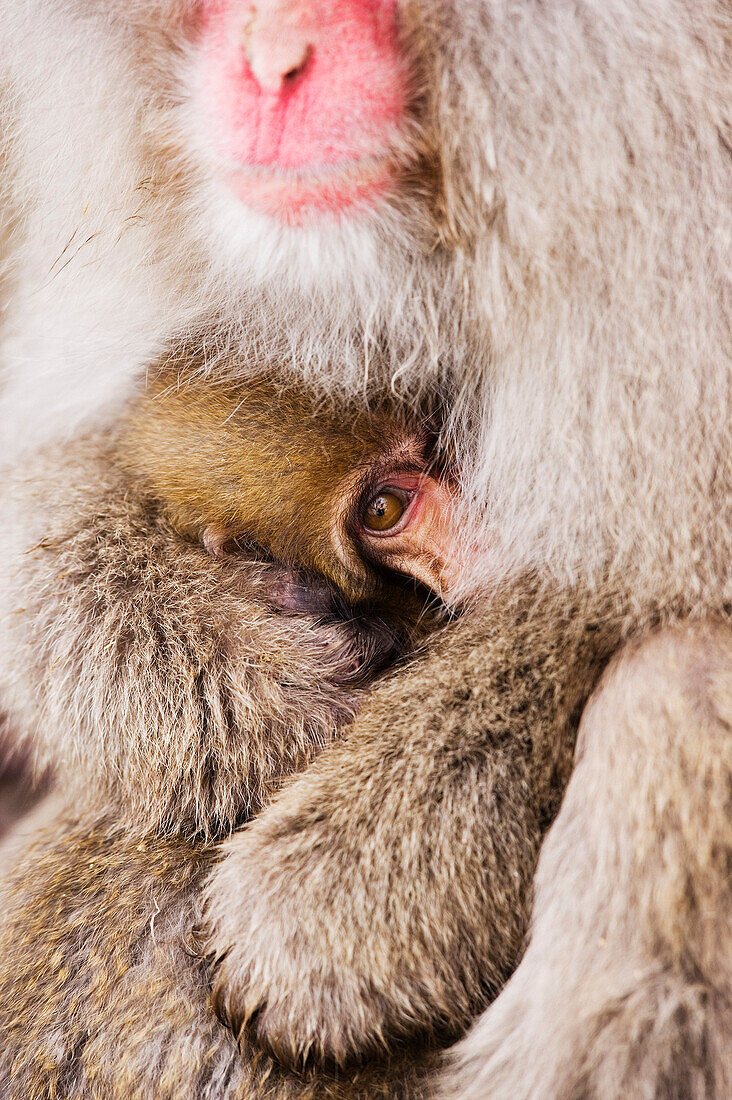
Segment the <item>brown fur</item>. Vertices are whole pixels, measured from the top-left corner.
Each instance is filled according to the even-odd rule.
[[[542,851],[536,878],[536,907],[531,945],[507,988],[456,1053],[441,1096],[455,1100],[474,1100],[489,1095],[525,1100],[546,1095],[568,1098],[626,1096],[636,1098],[724,1098],[732,1091],[732,632],[727,628],[695,624],[669,630],[626,648],[610,666],[581,721],[576,767],[559,816]],[[547,1019],[552,1021],[553,1046],[544,1041]],[[632,798],[629,794],[628,759],[633,761]]]
[[[642,607],[630,605],[623,578],[610,579],[598,594],[543,591],[525,582],[492,601],[477,619],[469,617],[449,631],[431,657],[378,689],[347,732],[300,780],[288,786],[266,813],[228,844],[229,857],[214,872],[208,888],[212,942],[221,955],[214,997],[236,1030],[249,1020],[259,1040],[292,1065],[306,1052],[346,1060],[359,1050],[377,1051],[397,1038],[430,1032],[440,1023],[455,1032],[501,986],[517,959],[524,930],[529,886],[543,831],[548,827],[569,771],[578,718],[605,662],[630,633],[640,633],[690,613],[682,595],[662,606],[649,599]],[[710,790],[709,831],[719,845],[726,831],[726,803]],[[688,799],[692,808],[701,796],[696,775],[688,775]],[[715,754],[724,753],[725,740],[708,741],[712,760]],[[715,755],[720,774],[729,777],[729,759]],[[652,861],[645,870],[652,891],[657,871]],[[620,904],[632,906],[632,880]],[[726,1054],[732,1034],[715,1039]],[[719,884],[708,896],[713,909],[717,904]],[[334,899],[323,922],[324,899]],[[722,936],[719,953],[730,944]]]
[[[156,834],[161,825],[175,828],[175,798],[184,826],[214,831],[229,804],[232,825],[276,789],[282,768],[301,769],[316,746],[282,741],[264,704],[272,695],[262,641],[298,668],[299,680],[287,690],[288,707],[302,706],[303,735],[313,728],[312,687],[329,688],[301,645],[289,657],[278,622],[259,617],[238,593],[242,564],[234,558],[216,563],[197,546],[186,548],[128,492],[122,513],[120,488],[103,449],[82,451],[74,471],[90,512],[59,510],[70,528],[64,538],[56,528],[28,561],[42,596],[36,613],[26,606],[14,622],[22,631],[46,612],[45,631],[75,649],[85,637],[83,663],[101,695],[89,712],[72,701],[79,677],[58,677],[68,664],[55,653],[35,683],[45,729],[53,716],[67,723],[48,740],[51,749],[65,736],[69,759],[83,763],[63,779],[73,798],[75,780],[87,804],[96,796],[120,824],[96,827],[93,819],[73,826],[72,837],[43,841],[37,892],[27,895],[30,867],[40,864],[36,848],[25,854],[6,893],[12,916],[4,940],[6,985],[0,1000],[0,1064],[20,1096],[53,1083],[42,1041],[29,1036],[22,1003],[34,985],[18,956],[24,949],[44,972],[42,1032],[50,1034],[63,1072],[56,1082],[60,1097],[91,1096],[98,1076],[114,1071],[125,1083],[169,1060],[171,1080],[187,1079],[191,1062],[180,1062],[182,1040],[195,1051],[213,1035],[223,1063],[238,1082],[238,1055],[204,1010],[208,973],[195,963],[171,966],[157,985],[169,1008],[161,1019],[145,998],[120,986],[117,937],[139,952],[139,933],[154,912],[134,902],[172,850],[185,886],[170,897],[170,920],[183,940],[200,905],[196,849]],[[383,685],[339,755],[311,777],[323,784],[322,807],[348,789],[351,806],[330,819],[339,839],[335,850],[318,841],[318,806],[300,805],[298,783],[286,795],[296,800],[295,828],[311,823],[292,850],[291,884],[306,900],[310,869],[358,846],[358,859],[342,867],[366,920],[351,928],[352,907],[326,929],[331,959],[356,936],[368,958],[370,1052],[401,1034],[417,1050],[425,1038],[440,1042],[455,1036],[507,977],[521,947],[534,861],[570,768],[574,729],[581,706],[622,629],[604,598],[555,597],[524,584],[448,631],[430,654]],[[132,564],[143,559],[155,578],[156,636],[169,639],[146,670],[125,682],[117,658],[111,667],[88,648],[97,605],[80,618],[78,601],[93,588],[115,603],[120,630],[115,652],[143,658],[149,619],[133,613],[145,591],[131,573]],[[180,633],[191,615],[217,606],[216,628],[225,636],[244,613],[258,633],[262,685],[247,674],[253,695],[248,712],[227,696],[242,687],[241,643],[207,652],[206,639]],[[238,920],[248,870],[236,839],[208,895]],[[394,825],[411,806],[419,832],[405,831],[397,843],[407,862],[383,895],[382,856],[395,842]],[[93,950],[93,990],[113,989],[102,1008],[66,963],[49,973],[47,960]],[[343,1004],[325,1003],[326,1025],[320,1033],[340,1060],[346,1060],[354,1040],[338,1031]],[[203,758],[204,744],[237,734],[242,748],[193,771],[175,763]],[[239,1032],[239,1008],[226,994],[225,977],[240,961],[234,950],[216,973],[217,1003]],[[175,712],[166,720],[149,671],[157,666],[160,683],[179,683]],[[291,825],[274,818],[242,836],[286,839]],[[75,921],[59,920],[57,908],[68,892],[56,875],[72,880]],[[118,746],[101,776],[94,773],[94,757],[116,737]],[[289,1096],[299,1077],[283,1074],[272,1095]],[[107,877],[86,879],[100,845]],[[185,677],[179,653],[200,662],[198,678]],[[108,611],[99,631],[99,644],[107,647],[114,638]],[[364,1095],[380,1095],[376,1067],[365,1077]],[[282,1058],[299,1060],[300,1049],[273,1042]],[[405,1096],[403,1081],[389,1074],[390,1096]],[[441,914],[429,928],[421,922],[428,906]],[[51,574],[60,587],[56,601],[46,599]],[[298,937],[310,931],[295,902]],[[197,997],[193,1023],[180,1001]],[[165,787],[155,771],[158,756],[168,771]],[[142,959],[140,982],[158,965]],[[572,608],[559,637],[552,625]],[[259,1022],[277,1027],[269,1005]],[[228,1096],[228,1084],[217,1083],[211,1095]],[[389,903],[383,918],[374,902],[379,896]],[[392,1016],[395,998],[410,1014]],[[120,920],[120,911],[133,913],[132,926]],[[328,1074],[312,1079],[327,1091]],[[94,898],[93,915],[79,888]],[[209,704],[215,686],[220,696],[217,707]],[[246,984],[256,994],[256,974]]]
[[[506,973],[504,922],[502,861],[487,884],[477,854],[516,836],[518,871],[508,903],[527,890],[538,830],[511,825],[535,796],[522,781],[485,814],[483,777],[495,757],[492,729],[538,746],[547,730],[568,755],[578,711],[603,660],[624,636],[674,618],[725,616],[732,594],[730,295],[730,10],[728,0],[452,0],[407,0],[397,5],[415,78],[413,104],[393,161],[405,170],[395,196],[360,218],[334,220],[303,233],[253,219],[221,192],[192,132],[188,60],[197,52],[185,5],[172,1],[102,4],[11,0],[0,47],[11,210],[23,209],[8,239],[14,292],[4,315],[2,441],[14,454],[52,433],[73,436],[84,417],[115,414],[133,377],[175,332],[213,324],[204,371],[245,374],[261,361],[306,378],[333,397],[384,389],[445,399],[463,467],[467,518],[483,555],[464,581],[469,597],[500,585],[520,604],[529,577],[542,627],[524,648],[515,618],[489,605],[486,625],[459,623],[363,713],[348,737],[236,840],[209,887],[216,949],[230,952],[218,975],[218,999],[235,1020],[260,1004],[254,1024],[262,1041],[299,1058],[312,1039],[349,1054],[435,1025],[430,1003],[472,1004],[475,974]],[[42,466],[0,532],[2,706],[33,731],[47,758],[80,759],[83,777],[107,759],[103,797],[143,824],[210,821],[209,782],[218,822],[230,821],[251,762],[236,735],[240,686],[255,644],[237,616],[246,609],[234,595],[214,603],[231,574],[190,552],[175,560],[117,481]],[[479,1028],[454,1088],[499,1100],[612,1092],[621,1076],[625,1094],[646,1097],[716,1091],[730,1036],[723,964],[728,938],[699,978],[694,921],[675,927],[676,954],[652,990],[632,972],[618,1012],[616,975],[625,973],[628,920],[614,920],[598,949],[595,918],[615,882],[617,912],[630,913],[651,969],[667,957],[664,928],[674,914],[647,904],[679,852],[726,848],[727,808],[694,750],[683,768],[642,771],[620,707],[594,745],[592,798],[584,800],[580,767],[575,802],[577,854],[546,865],[559,905],[538,898],[534,924],[546,947],[526,953],[516,1018],[501,994]],[[725,786],[731,769],[707,688],[685,682],[680,706],[666,715],[667,675],[633,679],[635,700],[649,693],[651,739],[663,747],[684,741],[688,712]],[[667,780],[685,814],[671,818],[659,861],[633,862],[634,843],[659,828],[652,812],[635,832],[635,806],[654,808]],[[683,860],[693,915],[720,905],[719,864]],[[571,986],[562,1030],[546,990],[562,989],[568,925],[574,933]],[[594,1061],[579,1041],[588,1005],[605,1028]],[[601,638],[575,666],[563,656],[567,634],[591,638]],[[551,699],[526,732],[526,706]],[[534,990],[541,1009],[520,1038]],[[61,539],[34,551],[51,526]],[[723,663],[725,648],[711,636],[706,643]],[[383,796],[372,775],[397,782]],[[691,658],[674,633],[669,650]],[[572,699],[571,722],[554,701]]]
[[[375,418],[360,414],[363,442],[349,419],[340,430],[292,392],[279,395],[272,385],[248,383],[245,389],[175,388],[169,376],[144,394],[111,445],[94,440],[77,449],[77,466],[66,463],[66,473],[98,485],[90,512],[77,511],[66,531],[50,530],[35,551],[39,561],[77,560],[70,584],[84,603],[90,585],[112,598],[120,628],[116,653],[145,662],[146,637],[166,638],[165,616],[179,622],[160,671],[160,696],[147,702],[158,709],[156,745],[150,753],[151,714],[131,714],[145,699],[161,650],[152,651],[135,701],[131,680],[119,700],[121,665],[112,673],[107,699],[123,709],[107,713],[97,737],[119,737],[120,763],[113,761],[107,800],[122,794],[123,826],[112,816],[100,782],[105,770],[89,759],[87,800],[100,809],[78,821],[67,809],[13,844],[4,857],[18,866],[4,888],[6,919],[0,938],[13,957],[0,1003],[13,1009],[0,1017],[0,1089],[14,1097],[163,1096],[315,1098],[422,1097],[435,1056],[417,1050],[389,1062],[350,1072],[289,1073],[242,1038],[239,1047],[214,1016],[207,997],[209,968],[196,955],[190,930],[200,919],[202,884],[215,856],[211,845],[181,838],[180,828],[213,832],[233,825],[270,798],[284,772],[299,768],[337,729],[359,698],[357,689],[394,650],[394,634],[377,619],[338,618],[326,598],[340,580],[343,597],[371,593],[417,636],[409,595],[372,577],[368,566],[335,568],[327,545],[318,557],[317,506],[333,503],[334,485],[399,451],[422,463],[424,453],[404,431],[396,445]],[[287,563],[258,561],[238,550],[219,564],[177,534],[197,536],[237,474],[222,523],[246,522],[232,534],[255,534],[260,550],[286,552]],[[167,749],[184,750],[172,801],[154,803],[163,786],[150,762],[167,746],[160,703],[169,682],[178,683]],[[322,604],[318,616],[279,614],[267,606],[297,581],[294,566],[326,564],[330,585],[313,573],[299,575],[303,590]],[[289,507],[297,524],[307,507],[316,512],[311,525],[272,545],[276,516]],[[217,610],[208,642],[185,612],[188,592]],[[237,732],[242,753],[231,753],[230,770],[211,751]],[[39,995],[46,1005],[29,1031],[26,1014]],[[287,429],[276,440],[269,424],[276,406]],[[100,646],[113,640],[112,621],[105,616]],[[36,866],[34,896],[27,893],[28,862]],[[44,680],[54,693],[57,664],[53,661]],[[193,502],[177,492],[178,478],[192,489]],[[158,757],[170,783],[173,760]],[[191,719],[188,746],[183,745],[186,711]],[[65,775],[60,786],[73,792],[73,777]],[[196,561],[196,574],[184,579],[185,567]],[[171,837],[154,832],[155,826],[173,828]],[[135,746],[135,729],[149,738]],[[236,637],[227,638],[238,617]]]
[[[325,1052],[346,1063],[356,1048],[374,1058],[384,1047],[453,1037],[505,981],[521,950],[535,860],[570,770],[576,725],[607,660],[626,638],[689,614],[684,594],[648,594],[642,606],[629,601],[630,576],[608,576],[600,590],[570,593],[526,578],[446,630],[427,654],[379,686],[345,738],[332,747],[251,826],[234,838],[208,881],[208,921],[228,951],[213,974],[216,1002],[237,1033],[247,1017],[253,1030],[240,1035],[246,1053],[254,1036],[287,1063]],[[14,933],[6,936],[0,1032],[9,1035],[0,1064],[19,1083],[13,1097],[48,1087],[48,1061],[32,1062],[42,1040],[27,1042],[28,1016],[16,1009],[34,985],[16,959],[22,943],[44,973],[42,1028],[65,1058],[59,1096],[87,1097],[112,1069],[125,1084],[168,1060],[172,1091],[191,1065],[181,1048],[195,1051],[212,1040],[226,1070],[210,1087],[212,1097],[229,1096],[227,1073],[245,1074],[242,1095],[260,1095],[224,1032],[218,1033],[204,1005],[209,972],[194,961],[173,964],[154,987],[169,1006],[164,1015],[152,1014],[147,1000],[119,985],[117,955],[104,947],[93,956],[101,990],[113,987],[103,1009],[63,966],[48,980],[49,949],[39,949],[39,927],[46,925],[60,959],[79,950],[79,924],[42,916],[69,893],[55,877],[28,895],[39,858],[34,850],[23,858],[9,894]],[[95,897],[94,922],[81,945],[115,943],[122,909],[141,912],[118,882],[140,892],[171,851],[184,887],[170,896],[169,918],[179,953],[200,907],[196,848],[150,836],[149,827],[160,821],[149,757],[123,741],[106,803],[122,826],[84,821],[73,827],[74,840],[44,841],[52,866]],[[85,539],[72,538],[77,569],[58,600],[40,605],[74,646],[89,646],[90,637],[69,595],[103,584],[126,626],[124,651],[135,647],[124,586],[98,567],[110,555],[122,579],[133,562],[171,543],[171,534],[128,496],[110,525],[109,500],[122,500],[103,449],[75,470],[94,521]],[[212,561],[200,548],[174,543],[164,558],[166,586],[155,603],[163,634],[172,644],[187,603],[194,618],[216,604],[214,584],[220,586],[219,613],[236,616],[240,608],[227,593],[241,563]],[[110,714],[95,735],[88,715],[76,726],[61,663],[51,662],[38,682],[42,701],[52,697],[76,752],[93,736],[115,737],[153,728],[151,718],[129,719],[146,701],[150,673],[124,688],[127,719]],[[727,807],[723,737],[705,742],[720,784],[703,784],[711,865],[695,883],[716,910]],[[222,757],[220,784],[231,783],[231,805],[260,806],[262,785],[245,756]],[[69,547],[58,536],[36,550],[28,564],[31,576],[65,578]],[[301,963],[280,999],[267,996],[266,969],[291,944]],[[209,794],[201,771],[170,782],[166,802],[205,807]],[[715,1001],[726,996],[720,954],[728,945],[721,931],[704,966],[702,990]],[[264,760],[273,743],[267,724],[244,728],[250,761]],[[696,692],[704,727],[707,681],[690,667],[688,679],[677,684],[681,707]],[[714,1075],[726,1050],[724,1016],[706,1018],[718,1055],[708,1071]],[[107,881],[87,880],[88,852],[103,844]],[[609,948],[609,978],[595,986],[601,1003],[624,959]],[[301,1078],[277,1071],[272,1096],[290,1096]],[[203,659],[206,678],[227,665],[238,658],[236,650]],[[166,648],[161,676],[183,680],[173,664],[182,639]],[[380,1096],[378,1058],[363,1080],[364,1096]],[[139,933],[156,910],[153,903],[127,932],[139,953]],[[180,713],[205,714],[193,682]],[[310,1071],[314,1095],[328,1094],[328,1071]],[[635,879],[632,870],[617,903],[631,906]],[[391,1069],[389,1096],[411,1095]],[[685,782],[692,808],[700,791],[687,767]],[[687,956],[682,928],[677,952],[680,981]],[[184,744],[185,725],[171,733],[169,752]],[[89,521],[80,510],[65,519],[72,531]],[[309,690],[304,654],[297,649],[302,690]],[[334,888],[338,902],[325,924],[320,917]],[[85,926],[91,917],[84,900],[73,910]],[[142,956],[140,982],[158,972]],[[90,766],[84,781],[87,799],[96,781]],[[682,1018],[673,1039],[691,1039]],[[651,862],[641,881],[659,882]],[[272,907],[264,924],[258,912],[262,900]],[[92,506],[88,487],[94,479],[99,500]],[[68,1021],[84,1006],[78,1031]],[[355,986],[344,985],[342,976],[356,972]],[[656,829],[653,805],[645,836]],[[31,622],[27,607],[15,627]],[[727,667],[722,633],[721,676]],[[682,792],[671,772],[669,791]],[[107,620],[99,638],[112,639]],[[103,689],[100,659],[94,677]],[[650,1074],[660,1065],[649,1052]]]
[[[38,769],[55,766],[65,787],[87,800],[108,799],[139,829],[163,827],[219,836],[259,807],[284,776],[300,770],[354,713],[365,682],[396,652],[396,636],[384,620],[319,610],[306,614],[274,613],[268,599],[294,582],[292,570],[245,555],[221,562],[181,539],[145,493],[139,495],[113,460],[114,446],[100,440],[40,459],[7,501],[9,518],[32,509],[42,479],[59,506],[44,515],[24,579],[17,573],[4,653],[8,707],[17,729],[31,739]],[[36,654],[32,670],[26,657]]]
[[[401,595],[393,574],[387,579],[376,555],[367,558],[350,530],[361,494],[377,487],[379,474],[402,468],[424,473],[434,462],[427,416],[406,418],[404,410],[384,402],[370,411],[358,403],[333,411],[300,386],[285,386],[268,377],[227,384],[201,379],[201,351],[171,351],[164,365],[152,370],[142,393],[123,422],[118,441],[119,464],[145,486],[179,533],[201,540],[207,530],[216,532],[226,541],[252,546],[285,565],[307,570],[335,585],[343,598],[353,604],[361,602],[406,619],[410,602],[403,585]]]

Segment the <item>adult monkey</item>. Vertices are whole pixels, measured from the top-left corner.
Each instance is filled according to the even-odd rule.
[[[198,311],[236,312],[243,348],[263,346],[332,388],[383,384],[397,369],[405,392],[449,383],[476,529],[491,532],[485,570],[465,582],[468,592],[500,573],[520,598],[527,573],[540,576],[534,605],[574,608],[577,584],[599,595],[572,618],[590,626],[598,613],[622,635],[668,618],[722,614],[729,602],[729,69],[730,13],[725,2],[505,3],[403,5],[397,8],[398,40],[389,35],[388,4],[312,4],[310,24],[290,20],[302,10],[283,2],[243,8],[194,5],[85,7],[82,21],[67,8],[22,10],[8,87],[12,205],[29,204],[5,236],[33,238],[8,277],[16,290],[7,313],[13,364],[3,405],[9,422],[69,427],[78,421],[48,385],[52,415],[18,415],[30,390],[16,366],[42,350],[26,336],[40,309],[50,331],[67,333],[73,364],[98,366],[100,348],[78,339],[91,314],[112,371],[99,372],[95,408],[119,376],[110,348],[145,359],[162,324],[184,324]],[[641,792],[623,714],[606,719],[619,735],[587,736],[594,753],[616,752],[627,766],[598,773],[592,816],[619,787],[644,806],[658,806],[656,771],[685,812],[663,815],[664,857],[675,848],[696,853],[682,887],[677,861],[631,860],[656,817],[631,817],[610,832],[625,860],[619,900],[636,915],[633,969],[628,973],[627,928],[612,919],[596,934],[611,862],[598,862],[603,840],[578,821],[578,883],[561,863],[552,869],[558,896],[577,898],[580,949],[566,959],[556,928],[564,906],[539,903],[535,924],[547,951],[526,954],[519,983],[489,1011],[490,1047],[507,1060],[490,1078],[508,1096],[599,1090],[625,1056],[623,1088],[723,1089],[729,991],[727,928],[708,926],[703,914],[724,909],[727,776],[724,696],[729,675],[723,642],[692,632],[665,635],[654,652],[649,737],[636,748],[655,765]],[[284,1054],[301,1052],[316,1032],[325,1049],[346,1054],[406,1029],[432,1025],[415,968],[399,951],[416,940],[408,920],[386,943],[391,986],[379,988],[368,968],[377,954],[358,922],[358,882],[329,828],[340,806],[338,750],[278,805],[237,842],[230,861],[258,891],[259,910],[232,909],[237,881],[218,883],[238,941],[220,972],[219,999],[235,1018],[258,1006],[258,1034]],[[452,807],[450,779],[471,774],[476,792],[492,743],[483,736],[496,715],[495,694],[517,624],[504,624],[504,661],[485,669],[477,655],[463,660],[461,754],[435,753],[435,792]],[[422,788],[382,833],[371,802],[359,851],[384,851],[382,840],[421,899],[444,900],[421,860],[427,799]],[[272,934],[268,908],[311,915],[300,928],[322,927],[328,898],[346,926],[354,900],[359,944],[329,976],[328,1027],[321,1028],[319,986],[302,980],[302,966],[323,975],[322,942]],[[54,143],[82,120],[57,114],[66,65],[86,107],[63,191],[72,227],[57,235],[60,272],[43,302],[41,232],[60,205]],[[472,967],[486,965],[461,948],[464,925],[445,943],[430,936],[443,923],[422,909],[420,959],[457,1014]],[[352,733],[390,762],[416,728],[430,751],[446,701],[434,692],[434,718],[408,716],[389,729],[394,699],[378,702]],[[563,616],[557,611],[552,629],[524,657],[540,683],[552,684],[545,661],[562,670]],[[546,1005],[563,967],[570,971],[574,994],[559,1038]],[[289,29],[280,83],[270,94],[260,62],[283,23]],[[628,652],[602,689],[612,698],[642,678],[642,652]],[[539,987],[543,1010],[526,1025],[531,1067],[518,1042],[501,1042],[525,1018],[520,991]],[[333,79],[317,83],[320,56],[357,58],[332,97]],[[190,134],[208,103],[210,126],[197,132],[223,140],[223,156],[200,154]],[[394,864],[375,858],[369,896],[385,907]],[[287,831],[308,821],[302,805],[331,811],[289,854]],[[237,113],[249,93],[277,108],[262,113],[254,157],[249,112]],[[485,632],[474,622],[456,628],[453,645],[479,655]],[[376,50],[336,50],[340,35],[366,27]],[[312,898],[291,859],[312,871],[311,840],[324,856]],[[243,37],[249,69],[228,65],[221,45]],[[374,116],[351,73],[370,89],[390,70]],[[318,121],[351,120],[326,151]],[[577,710],[589,688],[577,692],[571,664],[562,686]],[[92,187],[110,145],[120,168]],[[39,35],[53,46],[31,91],[27,73],[39,70]],[[293,122],[272,156],[272,118]],[[471,903],[502,898],[495,880],[478,888]],[[88,78],[73,52],[105,58]],[[693,751],[695,722],[710,760],[703,768]],[[534,738],[519,710],[506,733]],[[470,964],[448,973],[437,962],[446,952]],[[232,948],[232,930],[218,914],[218,945]],[[476,1031],[471,1074],[480,1085],[481,1047]],[[373,931],[390,924],[389,906],[371,914]],[[444,833],[444,850],[458,860],[463,842]],[[446,694],[455,664],[438,652]],[[290,114],[298,92],[319,110]],[[672,687],[682,698],[671,714],[663,703]],[[225,188],[233,156],[234,166],[238,199]],[[657,882],[641,907],[636,885]],[[569,791],[576,810],[584,766]],[[262,926],[276,955],[252,933]],[[572,831],[561,816],[554,839]],[[171,63],[176,43],[193,44]],[[541,821],[526,829],[538,845]],[[383,372],[368,352],[384,352]]]

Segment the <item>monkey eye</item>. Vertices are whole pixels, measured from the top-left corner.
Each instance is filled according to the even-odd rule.
[[[376,534],[385,534],[390,533],[399,525],[407,510],[411,499],[411,494],[403,490],[391,487],[384,487],[368,500],[362,512],[362,522],[367,531]]]

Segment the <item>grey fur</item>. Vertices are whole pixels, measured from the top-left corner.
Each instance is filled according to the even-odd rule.
[[[728,0],[559,0],[551,5],[512,0],[426,1],[400,6],[423,84],[404,154],[421,183],[363,220],[302,235],[273,228],[225,236],[206,172],[185,134],[185,107],[174,96],[179,69],[158,64],[170,51],[165,5],[93,7],[83,22],[71,5],[15,4],[2,60],[14,89],[3,110],[13,120],[11,209],[29,212],[0,235],[11,240],[13,308],[5,313],[4,422],[21,443],[74,428],[82,417],[119,407],[120,393],[172,329],[223,321],[210,348],[210,371],[265,358],[304,374],[331,396],[390,383],[407,397],[439,389],[454,411],[452,445],[464,457],[465,516],[484,553],[464,588],[483,608],[379,692],[348,734],[233,842],[209,889],[214,946],[226,956],[217,974],[219,1001],[234,1020],[258,1006],[257,1034],[287,1057],[299,1057],[314,1039],[341,1057],[436,1027],[429,1001],[455,1007],[448,1027],[479,1007],[476,986],[506,974],[514,958],[521,913],[542,829],[533,821],[516,829],[518,884],[503,909],[502,861],[478,866],[477,852],[493,853],[537,795],[522,781],[496,803],[496,819],[481,804],[467,831],[455,792],[474,766],[471,799],[490,794],[495,741],[530,749],[548,742],[568,760],[579,714],[604,661],[627,637],[681,618],[722,618],[729,612],[732,538],[730,252],[730,49],[732,22]],[[73,601],[43,600],[75,579],[34,547],[48,522],[50,473],[2,537],[2,706],[18,707],[50,754],[84,753],[84,717],[64,668],[85,653],[89,624]],[[648,1028],[649,990],[638,980],[638,1030],[630,1011],[598,1046],[593,1065],[576,1041],[578,1015],[558,1036],[549,1010],[533,1022],[531,1066],[497,1002],[472,1039],[454,1088],[485,1096],[499,1048],[511,1063],[500,1069],[507,1094],[588,1095],[622,1078],[625,1095],[682,1095],[690,1076],[682,1067],[669,1084],[672,1047],[695,1066],[700,1046],[673,1027]],[[720,1091],[719,1060],[729,1049],[728,995],[721,966],[710,965],[698,997],[692,931],[684,930],[660,1005],[686,1007],[689,1026],[705,1038],[710,1077],[688,1087]],[[621,790],[626,812],[646,797],[619,717],[599,746],[595,805],[584,809],[589,857],[592,814]],[[578,908],[576,957],[591,955],[594,918],[608,878],[575,880],[562,861],[549,864],[556,894]],[[726,849],[726,806],[700,797],[701,773],[695,755],[676,773],[679,799],[693,819],[707,806],[714,845]],[[702,739],[722,776],[730,776],[727,743],[699,685],[687,685]],[[90,79],[73,77],[83,109],[73,120],[77,160],[57,156],[71,73],[87,73],[77,54],[102,58]],[[669,677],[649,686],[655,735],[663,744],[683,739],[683,717],[659,718]],[[656,912],[635,904],[637,878],[620,876],[617,900],[651,943]],[[598,998],[600,1016],[616,1007],[614,982],[591,989],[591,967],[580,974],[572,1012]],[[530,948],[521,966],[523,988],[554,982],[559,962]],[[707,874],[691,869],[693,890],[719,904],[718,864]],[[134,755],[121,759],[112,789],[136,790]],[[521,620],[509,611],[528,600],[539,629],[522,646]],[[76,232],[84,245],[49,284],[45,277]],[[683,822],[671,823],[667,851],[687,848]],[[565,660],[567,639],[597,638],[602,640]],[[626,939],[613,925],[606,957],[617,961]],[[175,588],[183,607],[201,615],[186,582]],[[659,868],[649,864],[636,871],[651,894]],[[374,799],[374,778],[387,772],[390,798]],[[709,635],[708,658],[725,662],[726,647]],[[110,683],[94,646],[90,671]],[[37,340],[39,313],[57,343]],[[395,882],[406,890],[406,908],[393,908]],[[539,709],[527,730],[524,691]],[[85,562],[78,578],[88,600],[90,571]],[[447,861],[427,862],[430,838]],[[62,639],[56,666],[44,641]],[[93,498],[82,477],[75,506]],[[539,894],[536,929],[547,928]],[[611,835],[634,838],[617,823]]]
[[[543,848],[535,883],[536,903],[531,944],[512,981],[456,1053],[441,1096],[469,1100],[490,1096],[504,1100],[529,1100],[536,1096],[699,1100],[730,1095],[732,1088],[732,789],[732,635],[728,629],[697,627],[667,632],[626,650],[608,671],[582,719],[575,770],[559,816]],[[629,799],[628,760],[633,760],[632,795]]]
[[[302,1075],[291,1074],[245,1041],[238,1045],[216,1018],[207,999],[209,972],[192,943],[191,929],[197,919],[201,882],[215,854],[210,846],[178,837],[139,837],[107,818],[81,817],[55,804],[49,820],[39,823],[13,854],[14,870],[4,884],[4,910],[0,921],[4,963],[0,986],[0,1092],[10,1100],[105,1098],[109,1100],[239,1100],[258,1098],[275,1100],[421,1100],[426,1094],[426,1071],[435,1058],[407,1057],[345,1073],[323,1071]]]

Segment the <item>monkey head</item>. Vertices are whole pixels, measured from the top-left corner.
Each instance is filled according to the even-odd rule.
[[[341,447],[334,445],[331,431],[327,455],[314,451],[314,467],[290,487],[286,504],[273,491],[253,509],[245,491],[236,524],[279,559],[325,576],[351,604],[392,598],[396,574],[413,579],[448,603],[459,575],[461,554],[454,522],[455,494],[447,475],[435,469],[432,442],[427,430],[390,421],[386,413],[376,413],[374,426]],[[216,529],[207,529],[214,546],[221,545]],[[311,428],[309,435],[312,440],[317,432]],[[223,538],[232,532],[223,528]]]
[[[215,383],[164,369],[152,376],[123,428],[118,448],[124,466],[147,485],[178,531],[201,542],[217,557],[238,546],[256,549],[280,563],[325,579],[351,604],[377,601],[398,575],[413,579],[448,602],[458,580],[463,557],[454,519],[456,494],[449,476],[435,465],[435,434],[426,416],[409,417],[382,403],[378,408],[322,406],[304,388],[277,384],[267,377],[236,384]]]
[[[246,313],[259,295],[276,294],[278,329],[313,336],[312,311],[334,317],[360,315],[372,330],[375,287],[386,310],[411,286],[416,294],[422,262],[433,267],[442,230],[436,229],[439,181],[435,112],[427,106],[438,83],[423,24],[434,16],[433,7],[388,0],[111,0],[92,4],[95,28],[107,38],[113,33],[135,78],[135,109],[144,104],[137,159],[139,214],[159,237],[153,255],[167,257],[181,304],[188,284],[199,305],[202,289],[214,308],[226,311],[234,298]],[[202,272],[205,280],[181,279],[181,246],[191,261],[189,273]],[[185,211],[186,217],[171,218],[171,211]]]

